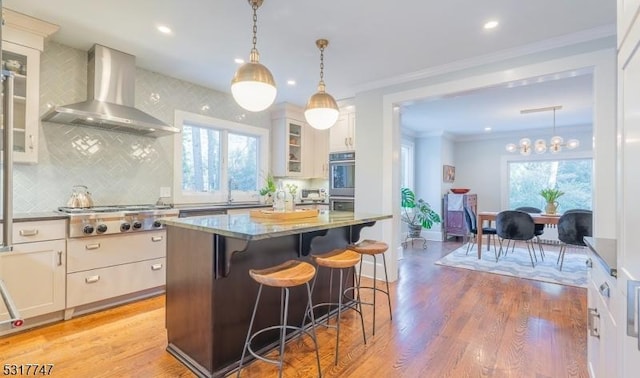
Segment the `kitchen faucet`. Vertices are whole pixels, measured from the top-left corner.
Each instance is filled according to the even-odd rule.
[[[232,189],[233,179],[231,178],[229,178],[228,183],[228,190],[227,203],[230,204],[233,202],[232,193]]]

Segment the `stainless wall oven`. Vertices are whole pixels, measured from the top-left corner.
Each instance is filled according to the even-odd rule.
[[[329,204],[330,210],[335,211],[345,211],[354,212],[354,197],[330,197]]]
[[[350,152],[330,153],[329,158],[330,175],[329,190],[329,198],[336,196],[353,198],[355,193],[355,152]]]

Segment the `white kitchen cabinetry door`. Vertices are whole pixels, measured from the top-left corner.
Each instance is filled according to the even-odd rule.
[[[640,337],[638,333],[640,327],[638,297],[637,289],[628,290],[627,283],[640,280],[640,240],[637,229],[640,222],[640,198],[637,193],[640,183],[640,170],[637,166],[640,156],[640,23],[637,17],[638,1],[630,1],[618,0],[619,45],[618,56],[618,134],[621,139],[621,161],[618,194],[620,204],[620,223],[618,256],[618,277],[617,288],[623,302],[619,307],[618,321],[621,329],[619,346],[620,364],[618,371],[620,377],[637,377],[640,370]],[[626,302],[628,294],[630,301]]]
[[[15,162],[37,163],[38,151],[39,97],[40,51],[9,42],[3,40],[3,61],[10,63],[14,78],[13,108],[14,112],[13,129],[14,146],[13,146]]]
[[[303,177],[303,166],[306,162],[303,161],[306,147],[305,144],[305,127],[303,122],[299,122],[291,119],[275,119],[272,124],[272,134],[271,139],[272,149],[272,174],[277,177]]]
[[[336,152],[351,151],[355,150],[355,127],[356,123],[354,110],[347,112],[341,112],[341,113],[335,125],[330,128],[330,152]]]
[[[328,179],[329,169],[329,136],[330,130],[322,130],[310,129],[308,133],[311,139],[307,142],[307,146],[312,146],[312,152],[309,156],[308,160],[310,164],[306,165],[310,168],[306,177],[315,178]]]
[[[29,318],[57,311],[63,310],[65,306],[65,280],[66,270],[65,265],[66,257],[65,253],[66,249],[65,239],[32,243],[16,244],[13,251],[0,254],[2,272],[0,273],[23,319],[27,319],[26,324]],[[0,319],[9,319],[8,311],[0,300]]]

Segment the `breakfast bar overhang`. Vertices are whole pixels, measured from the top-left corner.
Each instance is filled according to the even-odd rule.
[[[251,269],[262,269],[293,259],[311,261],[310,255],[327,252],[359,241],[361,229],[374,225],[376,221],[392,217],[388,215],[328,211],[311,218],[288,220],[274,220],[252,217],[248,214],[226,215],[168,219],[163,221],[167,227],[166,323],[168,343],[167,350],[200,377],[222,377],[237,367],[242,351],[258,286],[247,273]],[[280,293],[276,290],[266,290],[263,294],[260,306],[262,316],[256,319],[255,329],[279,323]],[[291,324],[300,324],[307,303],[304,287],[291,290],[291,304],[289,308]],[[313,296],[314,303],[329,300],[329,273],[319,272]],[[270,347],[277,338],[277,332],[255,340],[256,349]],[[337,298],[337,285],[333,285],[333,298]]]

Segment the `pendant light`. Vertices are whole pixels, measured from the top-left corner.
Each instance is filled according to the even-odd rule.
[[[270,106],[274,101],[277,93],[275,82],[271,73],[265,66],[259,63],[259,54],[256,48],[257,36],[257,10],[262,4],[264,0],[248,0],[253,10],[253,46],[250,53],[250,61],[239,67],[234,76],[231,83],[231,91],[234,99],[241,107],[249,111],[256,112],[264,110]]]
[[[316,41],[316,45],[320,50],[320,79],[317,92],[310,97],[307,103],[304,114],[307,122],[314,128],[322,130],[327,129],[334,125],[338,118],[339,112],[337,104],[334,98],[329,94],[325,92],[325,84],[323,79],[324,61],[324,50],[328,45],[329,41],[325,39],[319,39]]]
[[[563,138],[556,134],[556,110],[562,109],[562,105],[548,107],[531,109],[525,109],[520,111],[521,114],[546,111],[553,111],[553,129],[551,138],[548,147],[545,139],[537,139],[533,145],[528,137],[520,140],[518,145],[511,143],[506,145],[506,150],[509,152],[513,152],[520,151],[521,154],[526,156],[530,155],[533,150],[538,154],[542,154],[548,151],[552,153],[558,153],[565,147],[570,150],[578,147],[580,143],[578,139],[570,139],[565,144]]]

